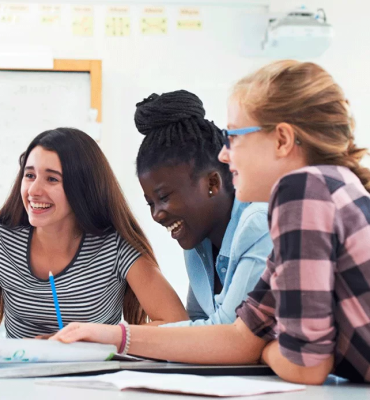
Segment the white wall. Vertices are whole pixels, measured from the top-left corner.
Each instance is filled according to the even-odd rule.
[[[154,92],[160,93],[183,88],[196,93],[204,102],[208,117],[221,127],[226,125],[226,110],[225,105],[229,89],[233,82],[269,61],[263,58],[246,58],[241,55],[241,50],[245,44],[244,30],[253,20],[253,16],[265,11],[264,7],[216,6],[201,7],[204,29],[199,32],[180,32],[175,29],[178,6],[166,6],[169,22],[168,35],[161,37],[143,37],[139,31],[140,6],[131,5],[131,15],[132,29],[131,36],[126,38],[107,38],[104,33],[105,6],[95,5],[95,33],[93,38],[74,37],[71,33],[68,6],[63,7],[62,23],[60,28],[47,29],[39,26],[8,27],[0,26],[0,43],[38,43],[52,46],[55,58],[103,59],[103,133],[101,145],[118,177],[128,200],[154,247],[163,272],[184,300],[186,296],[187,280],[181,250],[164,229],[152,221],[135,174],[135,157],[142,138],[136,131],[133,120],[136,103]],[[323,7],[336,32],[335,42],[325,55],[315,60],[329,70],[344,88],[353,106],[358,122],[358,144],[370,146],[370,121],[367,117],[370,100],[370,77],[368,72],[370,64],[370,31],[368,27],[369,4],[361,0],[352,0],[349,8],[343,0],[307,0],[306,7]],[[302,1],[271,0],[271,11],[289,11],[292,6],[300,6]]]

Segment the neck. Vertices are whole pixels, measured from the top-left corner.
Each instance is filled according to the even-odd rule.
[[[217,195],[217,203],[214,208],[215,212],[214,219],[215,223],[208,237],[211,241],[213,245],[220,249],[224,235],[230,220],[231,216],[232,209],[234,201],[234,197],[226,193]]]
[[[34,228],[33,236],[33,240],[36,240],[38,242],[39,246],[48,251],[54,252],[55,251],[59,253],[62,252],[68,252],[71,248],[75,246],[76,240],[81,238],[82,232],[77,228],[76,224],[66,224],[56,227],[38,227]]]

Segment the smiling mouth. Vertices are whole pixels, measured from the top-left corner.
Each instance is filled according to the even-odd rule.
[[[167,231],[173,233],[175,233],[180,230],[183,223],[183,222],[184,221],[180,220],[176,222],[170,226],[167,227]]]
[[[184,234],[185,230],[184,222],[183,220],[179,220],[167,227],[167,231],[171,233],[171,237],[174,239],[178,240],[182,238]]]
[[[30,205],[32,209],[37,210],[44,210],[48,209],[52,207],[52,204],[50,203],[38,203],[30,201]]]

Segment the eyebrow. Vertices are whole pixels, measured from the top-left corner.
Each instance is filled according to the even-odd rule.
[[[165,189],[166,191],[167,187],[165,183],[160,185],[152,191],[155,191],[153,192],[157,193],[164,189]]]
[[[58,171],[51,169],[47,168],[49,169],[44,170],[47,172],[56,174],[60,176],[61,177],[63,177],[62,173]],[[33,170],[34,172],[35,168],[32,166],[27,166],[26,165],[25,170]]]

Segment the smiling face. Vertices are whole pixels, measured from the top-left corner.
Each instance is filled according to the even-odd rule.
[[[46,150],[40,146],[36,146],[30,153],[26,162],[21,187],[21,194],[23,203],[31,225],[37,228],[54,228],[59,229],[63,224],[75,224],[75,217],[70,207],[64,191],[62,169],[60,160],[56,152]]]
[[[205,174],[195,181],[191,176],[192,168],[189,164],[181,164],[176,166],[163,166],[143,173],[139,175],[139,180],[144,192],[145,199],[150,207],[152,218],[157,222],[166,227],[172,237],[177,240],[180,245],[183,249],[192,249],[210,235],[215,223],[214,203],[212,198],[209,194],[209,185],[208,174]]]
[[[277,170],[275,148],[275,139],[274,134],[260,131],[244,135],[230,136],[230,148],[229,150],[224,146],[219,155],[219,161],[229,164],[229,168],[233,175],[233,184],[236,190],[236,196],[240,201],[247,202],[261,202],[268,201],[271,189],[278,176]],[[237,100],[232,98],[229,102],[228,107],[228,130],[236,129],[254,126],[259,126],[259,122],[248,116]]]

